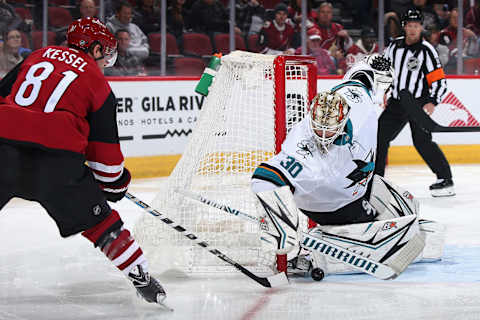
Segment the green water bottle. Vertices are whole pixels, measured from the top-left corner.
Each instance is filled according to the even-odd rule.
[[[205,69],[194,91],[204,96],[207,96],[209,92],[209,88],[221,64],[221,53],[218,53],[213,55],[208,65]]]

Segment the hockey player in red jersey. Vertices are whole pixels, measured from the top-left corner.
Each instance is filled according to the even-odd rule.
[[[0,83],[0,96],[4,97],[5,104],[0,105],[0,157],[3,162],[0,168],[0,210],[13,196],[39,202],[56,223],[63,238],[80,233],[102,251],[120,271],[124,273],[144,299],[149,302],[162,304],[166,294],[159,282],[149,275],[147,262],[142,250],[127,229],[123,228],[123,223],[117,211],[110,208],[107,201],[119,201],[124,197],[131,179],[128,169],[124,167],[124,159],[120,148],[116,118],[116,100],[102,72],[104,68],[115,63],[117,42],[102,22],[95,18],[84,18],[74,21],[69,27],[67,33],[68,47],[50,46],[37,50],[5,76]]]

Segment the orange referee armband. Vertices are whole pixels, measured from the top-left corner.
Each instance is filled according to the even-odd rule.
[[[426,75],[426,79],[429,87],[434,82],[445,78],[445,74],[444,73],[443,68],[438,68],[431,72]]]

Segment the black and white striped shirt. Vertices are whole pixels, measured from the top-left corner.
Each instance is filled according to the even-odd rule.
[[[385,49],[385,55],[391,59],[394,70],[394,79],[392,89],[392,97],[398,99],[400,90],[406,89],[410,92],[417,98],[422,98],[436,105],[440,103],[447,90],[447,85],[443,69],[437,52],[431,44],[424,40],[411,45],[406,45],[404,37],[398,37]]]

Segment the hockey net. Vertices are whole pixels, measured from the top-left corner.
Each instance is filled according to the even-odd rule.
[[[181,158],[153,202],[154,207],[236,261],[257,271],[264,271],[275,257],[263,252],[259,238],[259,228],[256,224],[179,194],[176,190],[185,190],[257,217],[256,199],[250,188],[250,180],[253,172],[260,163],[267,160],[279,151],[288,129],[305,117],[309,103],[316,93],[316,65],[312,57],[296,56],[271,56],[238,51],[222,57],[221,66],[211,86],[197,124]],[[160,273],[169,269],[190,273],[230,272],[232,268],[153,217],[145,214],[135,225],[134,232],[150,262],[152,271]]]

